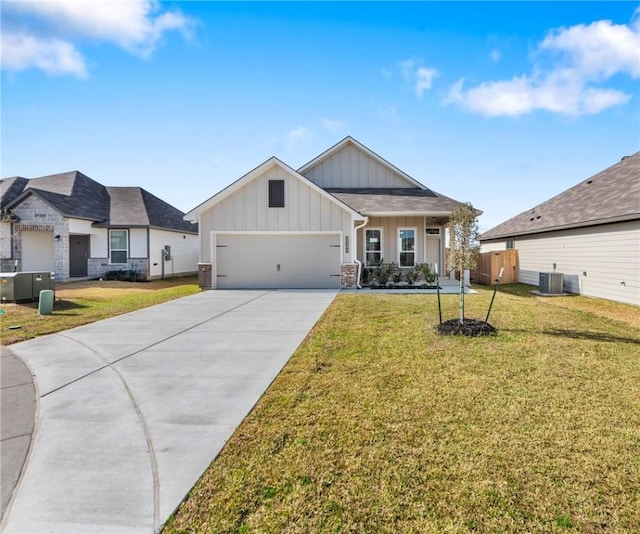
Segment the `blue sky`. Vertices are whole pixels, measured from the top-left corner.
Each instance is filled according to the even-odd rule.
[[[375,2],[270,3],[43,0],[39,2],[2,1],[2,176],[34,177],[77,169],[106,185],[139,185],[186,212],[273,155],[296,169],[349,134],[433,190],[483,209],[480,225],[484,231],[640,150],[640,10],[637,2]]]

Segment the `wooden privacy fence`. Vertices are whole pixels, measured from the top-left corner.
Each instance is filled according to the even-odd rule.
[[[495,285],[498,276],[501,268],[504,267],[503,276],[500,283],[508,284],[517,282],[517,278],[519,266],[518,261],[518,251],[515,249],[508,250],[489,252],[479,254],[478,259],[477,268],[471,272],[471,280],[476,283],[487,285]]]

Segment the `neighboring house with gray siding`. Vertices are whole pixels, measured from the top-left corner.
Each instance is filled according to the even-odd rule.
[[[197,269],[198,249],[197,226],[185,221],[183,213],[140,187],[106,187],[77,171],[31,179],[17,177],[0,180],[2,215],[0,261],[2,271],[53,271],[58,280],[101,277],[110,271],[138,271],[141,279],[148,279],[195,273]]]
[[[640,305],[640,151],[539,205],[512,218],[482,234],[480,238],[482,253],[513,248],[518,250],[520,268],[517,281],[538,286],[539,272],[564,272],[564,291]]]
[[[184,218],[199,222],[200,236],[201,286],[216,288],[335,288],[356,286],[363,268],[393,263],[399,268],[408,270],[424,262],[444,272],[444,232],[451,213],[460,203],[429,189],[351,137],[347,137],[296,171],[274,156],[189,212]]]

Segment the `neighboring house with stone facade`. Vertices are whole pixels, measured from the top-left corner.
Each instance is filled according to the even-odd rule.
[[[53,271],[57,280],[102,277],[110,271],[135,271],[142,280],[195,273],[197,269],[198,251],[197,226],[183,220],[183,213],[140,187],[107,187],[77,171],[31,179],[17,177],[0,180],[2,218],[0,260],[2,271]]]
[[[296,171],[274,156],[189,212],[184,219],[198,222],[200,231],[200,286],[210,288],[347,288],[358,284],[362,268],[394,263],[400,271],[413,269],[417,264],[426,263],[444,273],[445,228],[451,213],[460,203],[429,189],[351,137],[347,137]]]

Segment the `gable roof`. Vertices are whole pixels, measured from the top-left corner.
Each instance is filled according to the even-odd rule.
[[[415,187],[426,190],[425,186],[362,144],[350,136],[347,136],[339,142],[322,153],[301,167],[297,172],[303,175],[310,170],[345,147],[350,144],[366,154],[382,165],[408,182],[407,187]]]
[[[624,157],[621,161],[533,208],[524,212],[485,232],[478,238],[484,240],[545,232],[556,230],[622,221],[640,219],[640,151],[631,156]]]
[[[350,188],[346,189],[334,188],[327,188],[327,191],[360,213],[368,216],[413,215],[447,216],[462,203],[428,189],[408,188]]]
[[[1,201],[2,209],[12,208],[31,195],[37,196],[65,217],[83,219],[93,221],[96,226],[141,226],[197,233],[197,227],[183,220],[182,212],[139,187],[106,187],[78,171],[73,171],[31,179],[19,177],[0,180],[2,194]]]
[[[199,214],[211,208],[237,191],[245,185],[253,180],[271,168],[277,166],[315,191],[343,209],[349,212],[354,218],[361,218],[360,214],[355,211],[348,205],[315,184],[284,163],[276,157],[272,157],[267,160],[234,182],[188,212],[184,217],[187,220],[195,220]]]

